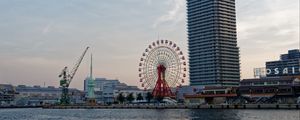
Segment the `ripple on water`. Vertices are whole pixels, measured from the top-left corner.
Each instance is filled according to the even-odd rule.
[[[120,119],[127,120],[173,120],[235,120],[300,120],[300,110],[242,110],[220,109],[201,109],[197,110],[179,109],[117,109],[40,109],[34,108],[36,109],[0,109],[0,120],[14,120],[18,119],[27,120],[85,120],[116,120]]]

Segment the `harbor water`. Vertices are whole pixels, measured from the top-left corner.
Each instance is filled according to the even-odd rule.
[[[275,110],[253,109],[53,109],[31,108],[25,108],[21,109],[0,109],[0,120],[62,120],[300,120],[300,110]]]

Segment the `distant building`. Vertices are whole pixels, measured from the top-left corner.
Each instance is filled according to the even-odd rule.
[[[54,104],[59,103],[59,100],[61,96],[61,92],[62,92],[61,88],[56,88],[52,86],[44,87],[36,86],[30,87],[32,86],[18,85],[16,88],[17,95],[16,100],[16,104],[21,105],[35,105],[50,104]],[[69,91],[69,92],[71,99],[71,103],[83,103],[83,97],[84,93],[79,90],[70,88]]]
[[[13,86],[9,84],[0,84],[0,105],[6,105],[13,104],[13,100],[14,102],[16,92],[14,86]]]
[[[280,56],[280,60],[276,61],[272,61],[266,62],[266,76],[268,77],[281,76],[285,76],[300,75],[300,53],[299,49],[293,49],[295,50],[290,50],[289,49],[288,54],[283,54]]]
[[[94,88],[96,100],[99,103],[110,103],[114,101],[114,90],[117,85],[120,84],[119,80],[111,80],[104,78],[95,78],[95,86]],[[87,94],[87,85],[88,79],[85,79],[84,82],[84,90]]]
[[[240,76],[239,48],[237,46],[236,19],[235,4],[235,0],[187,0],[187,11],[188,39],[190,75],[190,86],[239,86]]]
[[[129,86],[124,83],[120,83],[120,81],[115,79],[109,80],[111,79],[101,78],[95,78],[95,96],[98,103],[112,103],[116,101],[116,97],[119,93],[123,92],[125,96],[130,93],[133,93],[135,97],[135,94],[142,93],[140,89],[135,86]],[[84,80],[84,91],[87,92],[87,80],[88,79]]]

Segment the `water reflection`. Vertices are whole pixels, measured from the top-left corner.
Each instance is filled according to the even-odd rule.
[[[300,110],[249,110],[217,109],[164,109],[71,109],[67,110],[61,109],[0,109],[0,120],[13,120],[17,119],[28,120],[46,120],[53,119],[68,120],[72,119],[81,120],[117,120],[121,119],[128,120],[300,120]]]
[[[238,111],[237,110],[223,109],[201,109],[199,110],[190,110],[189,115],[192,120],[240,120],[238,113]]]

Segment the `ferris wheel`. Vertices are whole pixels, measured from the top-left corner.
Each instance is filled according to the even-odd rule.
[[[142,87],[146,90],[149,89],[154,89],[152,90],[159,89],[158,87],[166,86],[169,88],[162,88],[161,87],[161,92],[164,89],[168,89],[171,87],[176,87],[181,86],[181,84],[185,82],[187,68],[186,67],[186,60],[184,56],[182,51],[180,49],[174,42],[166,40],[158,40],[149,45],[145,50],[140,60],[139,67],[138,71],[139,71],[140,82]],[[161,80],[162,83],[157,83]]]

